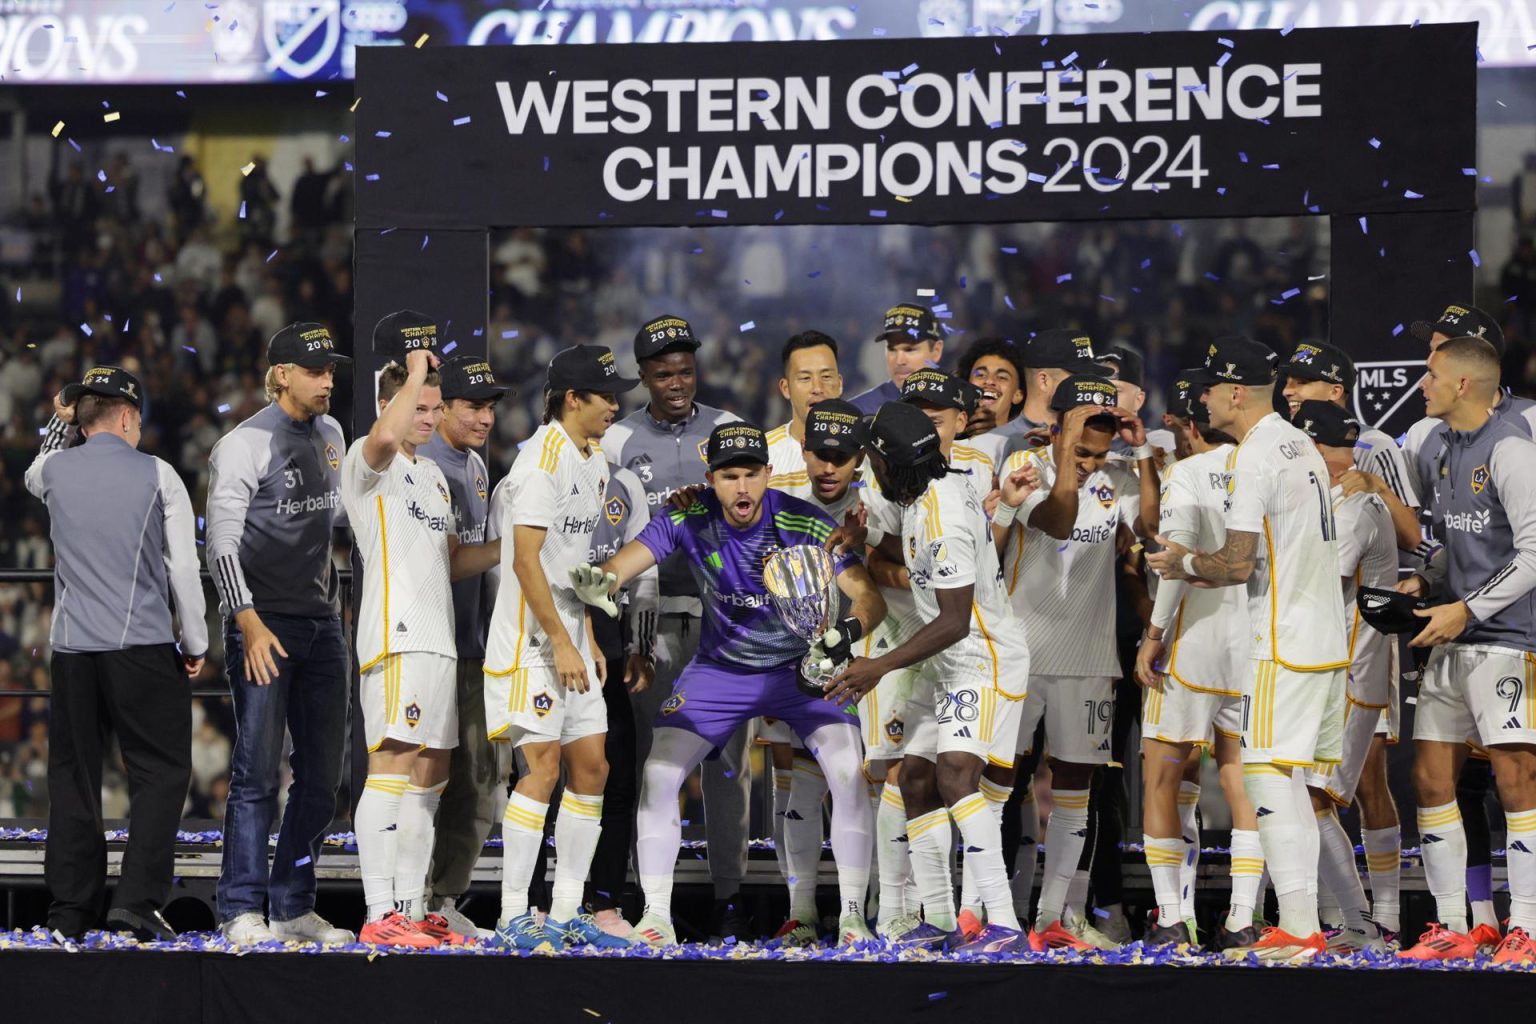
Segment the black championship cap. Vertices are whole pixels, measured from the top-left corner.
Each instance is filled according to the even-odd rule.
[[[830,399],[817,403],[807,413],[804,431],[804,449],[810,451],[832,450],[856,454],[861,450],[861,426],[862,414],[858,408],[840,399]]]
[[[1113,415],[1109,411],[1118,405],[1118,392],[1112,381],[1100,376],[1074,375],[1066,378],[1059,383],[1048,406],[1055,412],[1065,412],[1082,405],[1103,407],[1107,415]]]
[[[939,437],[928,416],[911,404],[897,401],[884,403],[868,423],[865,432],[865,446],[876,452],[892,464],[902,466],[913,466],[940,455]]]
[[[1328,383],[1341,385],[1347,389],[1352,388],[1355,380],[1355,369],[1352,359],[1338,347],[1320,342],[1302,342],[1296,348],[1287,362],[1279,366],[1279,370],[1292,378],[1323,381]]]
[[[1453,304],[1447,306],[1436,322],[1416,321],[1409,326],[1410,333],[1419,340],[1427,343],[1435,332],[1451,337],[1473,336],[1488,341],[1502,358],[1505,350],[1505,340],[1501,328],[1496,319],[1486,312],[1469,304]]]
[[[378,322],[373,333],[373,347],[375,352],[388,360],[403,363],[408,352],[423,348],[434,353],[438,351],[438,330],[436,322],[425,314],[412,310],[402,310],[387,315]]]
[[[578,345],[557,352],[551,360],[547,375],[546,392],[583,391],[617,394],[631,391],[640,381],[619,376],[617,364],[612,353],[607,347],[594,345]]]
[[[267,348],[267,356],[269,365],[293,364],[312,369],[319,369],[334,363],[352,363],[351,359],[337,352],[330,331],[322,324],[310,322],[298,322],[283,327],[270,338]]]
[[[1105,376],[1107,371],[1094,356],[1091,338],[1080,331],[1061,329],[1051,329],[1039,333],[1029,339],[1024,348],[1022,361],[1030,370],[1059,369],[1071,374]]]
[[[455,356],[443,361],[439,368],[441,383],[441,393],[444,400],[459,399],[478,401],[497,398],[514,390],[511,386],[498,384],[488,362],[483,358],[466,354]]]
[[[759,427],[746,422],[732,422],[718,425],[712,430],[706,444],[706,462],[708,469],[714,470],[738,463],[768,464],[768,446],[765,434]]]
[[[1167,400],[1167,411],[1174,415],[1189,419],[1203,426],[1209,424],[1209,409],[1201,399],[1208,385],[1195,382],[1196,369],[1182,370],[1171,386]]]
[[[1360,422],[1343,408],[1331,402],[1308,400],[1300,404],[1292,421],[1295,426],[1318,444],[1333,447],[1354,447],[1361,431]]]
[[[662,315],[646,323],[636,334],[634,344],[634,356],[637,361],[656,357],[672,351],[694,352],[702,345],[696,338],[689,323],[682,318],[670,315]]]
[[[902,386],[900,400],[904,402],[925,402],[940,407],[968,411],[967,396],[963,382],[958,378],[938,370],[925,368],[915,371],[907,377]]]
[[[936,317],[928,308],[910,303],[901,303],[886,310],[881,329],[874,340],[883,342],[890,341],[930,341],[943,339],[943,334]]]
[[[124,369],[113,366],[97,366],[86,371],[81,382],[68,384],[61,389],[62,404],[73,405],[82,394],[89,393],[108,397],[125,399],[138,408],[142,408],[143,390],[138,379]]]
[[[1211,385],[1230,384],[1265,386],[1274,383],[1277,355],[1266,346],[1245,336],[1238,335],[1218,338],[1209,346],[1206,364],[1193,373],[1192,383]]]
[[[1362,586],[1357,591],[1356,603],[1363,619],[1380,633],[1389,634],[1417,633],[1424,628],[1427,621],[1412,614],[1416,610],[1424,610],[1427,606],[1426,602],[1393,590]]]
[[[1145,387],[1145,366],[1143,357],[1133,350],[1116,346],[1096,359],[1114,371],[1114,379],[1132,384],[1140,389]]]

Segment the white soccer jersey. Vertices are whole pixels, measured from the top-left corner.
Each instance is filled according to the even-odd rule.
[[[900,537],[902,532],[902,509],[882,495],[872,469],[866,463],[861,490],[871,544],[877,544],[886,535]],[[879,588],[887,606],[887,616],[882,625],[892,633],[886,638],[889,643],[901,643],[917,629],[921,621],[910,589],[883,587]],[[873,653],[875,640],[867,637],[866,654]]]
[[[1338,544],[1330,491],[1329,470],[1309,437],[1273,412],[1259,421],[1229,456],[1230,494],[1226,530],[1258,534],[1257,563],[1247,586],[1254,659],[1276,662],[1296,672],[1322,671],[1346,667],[1349,661],[1341,587]]]
[[[809,500],[809,478],[803,452],[803,443],[792,436],[789,429],[790,425],[786,423],[767,432],[768,458],[772,473],[769,480],[769,486]]]
[[[982,448],[977,446],[970,441],[955,441],[951,447],[949,462],[953,469],[967,475],[973,489],[979,495],[984,497],[993,489],[992,481],[997,472],[995,459]]]
[[[1375,428],[1366,428],[1359,434],[1354,451],[1354,462],[1357,468],[1381,476],[1389,488],[1404,505],[1413,508],[1420,507],[1420,501],[1408,460],[1403,451],[1390,436]]]
[[[992,465],[994,474],[1003,463],[1005,449],[1015,435],[1006,435],[994,430],[969,437],[962,441],[956,442],[956,447],[963,445],[985,457]]]
[[[424,457],[413,460],[398,451],[384,472],[374,472],[363,456],[364,437],[350,445],[342,467],[341,496],[363,565],[361,600],[356,625],[356,644],[360,672],[390,655],[407,652],[429,652],[456,659],[448,538],[454,522],[447,482],[435,462]]]
[[[1238,587],[1199,588],[1166,583],[1167,594],[1160,593],[1153,614],[1152,625],[1164,630],[1165,660],[1170,677],[1190,689],[1236,696],[1248,666],[1249,629],[1246,596]],[[1191,549],[1209,552],[1219,550],[1225,543],[1224,509],[1228,478],[1226,463],[1233,446],[1224,445],[1176,462],[1163,479],[1159,532],[1169,540]]]
[[[602,513],[610,468],[601,449],[594,443],[586,456],[558,422],[542,425],[522,447],[508,475],[497,485],[492,512],[501,516],[498,526],[503,541],[500,580],[487,643],[485,672],[502,676],[526,667],[553,664],[553,647],[529,608],[513,565],[515,526],[539,527],[546,530],[539,563],[549,584],[561,622],[571,640],[587,660],[593,658],[585,622],[585,606],[571,589],[569,569],[587,563],[593,532]]]
[[[1392,589],[1398,581],[1398,559],[1395,530],[1390,512],[1378,496],[1361,493],[1345,498],[1340,488],[1333,487],[1332,497],[1339,544],[1340,575],[1344,578],[1343,598],[1348,634],[1349,657],[1355,669],[1384,665],[1395,639],[1381,633],[1362,621],[1355,601],[1360,586]]]
[[[1017,617],[1028,625],[1032,671],[1045,676],[1119,677],[1120,671],[1115,635],[1116,543],[1118,525],[1134,525],[1140,508],[1140,485],[1136,474],[1121,463],[1107,462],[1079,488],[1078,515],[1068,540],[1061,541],[1027,525],[1030,515],[1048,496],[1058,474],[1051,446],[1011,453],[1002,471],[1007,476],[1029,464],[1038,472],[1040,484],[1019,509],[1015,527],[1010,530],[1003,558],[1005,581]]]
[[[902,512],[903,551],[912,581],[912,596],[922,622],[935,621],[939,613],[937,590],[974,586],[971,623],[968,636],[928,661],[937,678],[948,681],[979,677],[1005,696],[1017,700],[1026,694],[1030,653],[1023,624],[1015,618],[1002,583],[990,525],[983,512],[980,497],[963,476],[953,473],[933,482],[920,500]]]

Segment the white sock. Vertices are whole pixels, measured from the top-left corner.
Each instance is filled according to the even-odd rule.
[[[1179,882],[1181,896],[1180,919],[1195,919],[1195,896],[1197,884],[1197,874],[1201,845],[1200,828],[1197,814],[1201,790],[1199,783],[1181,781],[1178,797],[1181,835],[1185,846],[1185,855],[1180,865]]]
[[[909,852],[912,873],[926,921],[946,933],[956,929],[956,915],[948,859],[953,840],[948,811],[943,807],[908,821]]]
[[[1253,924],[1254,912],[1261,894],[1261,883],[1265,873],[1263,848],[1258,830],[1233,829],[1230,854],[1231,866],[1231,904],[1225,927],[1230,931],[1238,931]]]
[[[1508,883],[1511,896],[1509,926],[1523,928],[1532,936],[1536,936],[1536,809],[1523,811],[1506,812],[1506,858]]]
[[[1317,851],[1308,840],[1308,831],[1316,835],[1316,823],[1308,803],[1305,815],[1301,814],[1290,774],[1268,764],[1245,764],[1245,788],[1258,816],[1259,833],[1267,866],[1273,880],[1281,910],[1279,928],[1303,939],[1320,931],[1315,895],[1309,895],[1309,875],[1315,877]]]
[[[819,918],[816,903],[816,892],[824,840],[823,805],[828,789],[823,773],[816,763],[802,755],[796,757],[791,792],[784,820],[787,875],[790,903],[790,917],[814,926]]]
[[[398,832],[394,885],[396,904],[401,913],[414,921],[423,921],[426,911],[424,893],[435,833],[434,822],[438,806],[447,781],[425,788],[408,785],[399,805]]]
[[[1320,834],[1319,876],[1323,886],[1330,892],[1340,911],[1344,927],[1357,931],[1367,931],[1367,901],[1356,864],[1353,843],[1344,829],[1334,809],[1330,807],[1315,814]]]
[[[1031,781],[1019,805],[1020,821],[1020,843],[1016,857],[1014,874],[1011,880],[1011,887],[1016,915],[1023,919],[1028,917],[1033,905],[1033,889],[1039,861],[1039,836],[1040,832],[1038,807]]]
[[[1068,887],[1066,903],[1064,909],[1064,916],[1074,920],[1083,921],[1087,919],[1086,907],[1088,892],[1090,885],[1090,875],[1087,869],[1079,868],[1073,875]]]
[[[1439,923],[1449,930],[1460,933],[1467,932],[1466,886],[1465,877],[1467,854],[1466,837],[1458,805],[1454,800],[1443,805],[1417,808],[1416,816],[1427,886],[1435,899]]]
[[[1053,794],[1053,809],[1047,826],[1044,877],[1034,928],[1039,932],[1061,918],[1072,880],[1076,873],[1086,838],[1090,792],[1085,790],[1056,790]]]
[[[984,902],[978,892],[973,871],[968,860],[961,860],[961,891],[960,904],[962,910],[968,910],[979,919],[986,913]],[[979,782],[979,792],[988,802],[989,808],[996,817],[1001,829],[1001,810],[1012,791],[1012,787],[995,784],[983,776]]]
[[[1185,845],[1181,837],[1158,838],[1143,834],[1145,858],[1151,877],[1158,909],[1158,922],[1160,926],[1168,927],[1182,919],[1180,868],[1185,858]]]
[[[636,826],[636,869],[646,901],[646,912],[671,923],[670,905],[674,872],[681,840],[681,822],[679,812],[679,794],[685,779],[704,759],[711,747],[709,742],[686,730],[664,727],[655,730],[651,752],[643,767]]]
[[[881,896],[882,888],[879,876],[878,849],[878,830],[872,826],[873,837],[871,842],[870,857],[866,865],[870,878],[866,897],[867,915],[877,920],[882,900]],[[882,782],[868,780],[866,785],[871,823],[876,820],[881,803]]]
[[[831,844],[839,882],[839,920],[849,916],[865,919],[864,898],[869,882],[875,827],[868,796],[867,780],[863,772],[863,749],[860,734],[852,725],[822,726],[807,738],[807,746],[816,759],[821,792],[830,791],[832,805],[831,824]],[[821,805],[819,797],[814,809],[819,822]],[[817,866],[820,857],[818,832]]]
[[[536,801],[514,790],[507,802],[503,817],[503,847],[500,926],[529,912],[527,897],[540,844],[544,841],[544,829],[549,807],[547,803]]]
[[[395,880],[401,803],[409,782],[408,775],[368,774],[354,817],[354,829],[357,841],[359,866],[369,922],[379,920],[395,909]]]
[[[1324,930],[1334,930],[1343,927],[1343,911],[1331,888],[1325,884],[1321,884],[1324,877],[1320,869],[1320,882],[1317,898],[1318,914],[1320,925]]]
[[[964,845],[964,864],[973,878],[979,901],[986,911],[988,923],[1018,931],[1019,923],[1012,906],[1012,900],[1002,856],[1000,819],[996,804],[980,791],[968,795],[953,805],[951,813],[960,831]]]
[[[1370,881],[1372,920],[1386,931],[1396,932],[1400,931],[1400,895],[1401,829],[1399,825],[1381,829],[1362,829],[1362,835]]]
[[[785,822],[784,818],[789,802],[793,773],[792,769],[784,769],[774,768],[772,774],[774,815],[772,826],[775,854],[781,876],[786,882],[790,874],[787,864],[787,851],[785,845],[784,826]]]
[[[583,892],[593,856],[601,834],[603,796],[578,794],[566,788],[556,820],[554,834],[557,857],[549,917],[556,922],[568,922],[580,914]]]
[[[906,830],[907,824],[903,798],[899,786],[888,781],[882,788],[881,800],[876,813],[876,857],[880,879],[881,897],[878,921],[884,926],[907,913],[906,888],[910,878],[910,868]]]

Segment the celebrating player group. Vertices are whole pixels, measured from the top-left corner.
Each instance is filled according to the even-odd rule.
[[[683,318],[657,316],[635,336],[639,380],[624,377],[610,349],[582,344],[556,353],[543,383],[543,421],[490,495],[479,455],[504,387],[481,358],[440,359],[432,320],[404,310],[378,324],[373,344],[392,358],[378,380],[378,419],[342,456],[324,441],[333,481],[363,564],[356,642],[369,767],[354,823],[368,912],[361,941],[410,948],[477,942],[518,950],[677,944],[671,902],[681,831],[679,792],[700,766],[719,934],[741,935],[750,743],[764,743],[773,771],[775,844],[790,909],[774,940],[787,945],[878,943],[977,952],[1108,949],[1132,939],[1121,902],[1090,879],[1128,733],[1139,721],[1144,850],[1156,897],[1139,941],[1283,961],[1364,950],[1418,960],[1463,958],[1490,949],[1496,962],[1536,962],[1536,407],[1500,390],[1501,333],[1482,311],[1458,304],[1412,331],[1427,346],[1421,419],[1399,443],[1350,414],[1355,368],[1345,350],[1315,342],[1279,354],[1244,336],[1222,337],[1170,386],[1162,430],[1146,430],[1142,359],[1067,330],[975,341],[953,361],[933,311],[903,302],[871,334],[884,349],[890,380],[845,400],[838,340],[807,330],[783,344],[780,389],[791,416],[769,431],[694,400],[703,344]],[[1417,942],[1400,940],[1400,822],[1386,783],[1385,746],[1398,740],[1400,659],[1423,665],[1412,735],[1418,831],[1436,920]],[[1509,919],[1502,929],[1482,892],[1469,892],[1469,834],[1456,799],[1464,771],[1487,762],[1508,824]],[[1193,919],[1200,766],[1213,757],[1232,822],[1230,908],[1204,936]],[[512,779],[504,808],[501,904],[497,928],[479,934],[454,904],[485,835]],[[333,373],[336,359],[308,362],[274,339],[269,389],[286,410]],[[248,541],[214,564],[227,617],[250,612]],[[839,901],[825,931],[815,891],[828,819]],[[282,646],[242,620],[245,671],[268,672]],[[1359,805],[1369,891],[1338,808]],[[632,857],[645,909],[633,924],[618,909]],[[556,863],[547,905],[529,890],[542,876],[551,815]],[[1042,758],[1049,764],[1051,813],[1042,824],[1031,783]],[[1264,924],[1266,878],[1278,897],[1278,922]],[[626,396],[642,384],[649,400],[620,419]],[[265,491],[246,495],[248,538]],[[260,937],[260,909],[234,923]],[[338,517],[337,501],[312,500],[315,514]]]

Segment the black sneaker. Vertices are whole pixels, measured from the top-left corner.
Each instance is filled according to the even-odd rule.
[[[1251,947],[1259,941],[1259,932],[1257,926],[1251,925],[1234,931],[1227,929],[1224,923],[1218,928],[1217,939],[1217,950],[1224,952],[1228,950]]]
[[[715,927],[712,933],[722,939],[733,938],[739,942],[751,941],[754,937],[750,920],[743,907],[740,894],[736,893],[726,899],[715,901]]]
[[[1154,908],[1148,915],[1147,926],[1141,941],[1146,946],[1194,946],[1187,924],[1183,920],[1176,921],[1166,927],[1160,925],[1158,911]]]
[[[109,911],[105,920],[105,930],[109,932],[127,932],[140,942],[167,941],[176,941],[177,934],[165,920],[159,911],[150,911],[146,914],[119,908]]]

